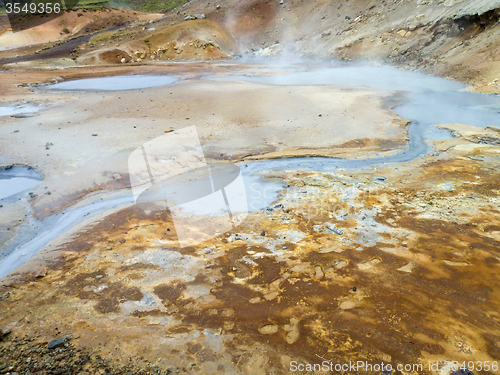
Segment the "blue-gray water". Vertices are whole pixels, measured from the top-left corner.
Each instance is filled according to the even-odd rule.
[[[168,76],[138,75],[129,75],[127,76],[118,76],[94,78],[75,80],[67,81],[58,83],[44,87],[52,90],[73,91],[119,91],[150,88],[172,84],[178,79]]]
[[[19,193],[35,187],[44,177],[38,172],[30,168],[22,166],[15,166],[8,168],[0,168],[0,201],[6,198],[17,195]]]

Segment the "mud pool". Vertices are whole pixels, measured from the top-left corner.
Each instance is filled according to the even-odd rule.
[[[67,91],[118,91],[144,89],[154,87],[169,85],[174,83],[178,80],[172,77],[166,76],[140,75],[132,75],[128,76],[118,76],[82,79],[63,82],[44,87],[44,89]]]
[[[18,105],[14,105],[8,106],[0,105],[0,116],[10,116],[26,114],[38,112],[39,108],[33,105],[25,104],[20,104]]]
[[[18,194],[36,186],[44,177],[38,172],[30,168],[22,166],[14,166],[11,167],[0,169],[0,201],[9,197],[15,196]]]
[[[292,158],[244,162],[240,166],[247,197],[247,203],[235,205],[234,212],[263,210],[277,199],[279,193],[284,187],[282,183],[261,180],[260,176],[267,171],[297,170],[323,172],[332,172],[342,169],[366,169],[378,166],[407,162],[426,155],[432,148],[427,140],[451,139],[451,135],[445,130],[438,129],[435,125],[442,123],[458,122],[483,127],[500,123],[500,97],[466,92],[463,84],[421,74],[384,67],[355,67],[345,66],[312,70],[295,66],[291,74],[289,66],[283,75],[279,67],[254,66],[246,67],[239,64],[229,70],[233,74],[207,75],[203,80],[224,81],[247,81],[262,85],[287,85],[293,90],[300,90],[303,85],[327,85],[357,88],[368,87],[372,89],[396,91],[401,94],[402,105],[397,105],[394,112],[412,121],[408,128],[408,143],[406,149],[389,156],[380,157],[376,155],[363,159],[349,159],[314,157]],[[102,195],[101,200],[82,207],[67,209],[64,213],[49,218],[39,225],[44,229],[28,240],[24,239],[11,249],[12,253],[2,261],[0,276],[4,276],[26,261],[43,247],[66,232],[86,218],[101,214],[107,210],[131,204],[130,191],[123,191],[111,198]],[[143,89],[175,83],[175,77],[135,75],[76,80],[59,83],[48,87],[54,90],[113,91]],[[38,180],[27,177],[4,177],[0,182],[4,186],[0,192],[5,197],[27,189],[37,184]],[[193,204],[185,208],[193,214],[218,215],[217,209]],[[245,73],[247,67],[252,73]],[[199,182],[192,181],[193,187]]]

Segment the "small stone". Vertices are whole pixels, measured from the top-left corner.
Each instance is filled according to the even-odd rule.
[[[38,270],[35,275],[36,278],[42,278],[46,276],[47,274],[47,273],[46,269],[40,269],[42,270]]]
[[[8,298],[9,298],[10,294],[11,293],[7,292],[5,293],[0,297],[0,301],[2,301]]]
[[[96,133],[92,134],[93,137],[97,137],[98,135],[99,134],[94,134]]]
[[[1,341],[7,336],[12,332],[10,331],[12,330],[8,329],[4,331],[0,329],[0,341]]]
[[[262,237],[266,236],[266,235],[265,231],[262,231],[261,234],[261,236],[264,236]]]
[[[65,340],[63,339],[55,339],[57,340],[53,340],[48,343],[48,349],[55,349],[60,347],[64,347]]]
[[[265,325],[260,327],[259,330],[260,333],[266,335],[274,334],[278,332],[279,327],[278,324],[267,324]]]
[[[468,369],[466,367],[465,369],[461,369],[453,372],[452,375],[474,375],[474,373]]]
[[[335,225],[329,224],[328,223],[327,228],[328,228],[326,232],[329,233],[335,234],[341,236],[344,232],[344,230],[342,229],[338,229]]]

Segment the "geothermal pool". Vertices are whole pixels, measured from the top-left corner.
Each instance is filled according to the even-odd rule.
[[[354,90],[367,88],[395,92],[406,98],[406,103],[393,108],[397,114],[410,120],[408,131],[409,140],[405,149],[389,156],[360,159],[349,159],[318,157],[288,158],[247,162],[239,165],[246,192],[246,201],[235,205],[235,211],[253,211],[264,209],[274,201],[283,187],[280,183],[264,181],[259,177],[264,171],[290,170],[335,171],[339,169],[364,169],[382,165],[396,165],[425,155],[432,149],[428,141],[452,138],[448,132],[437,128],[436,124],[451,123],[461,123],[482,127],[500,124],[500,96],[479,94],[466,91],[465,85],[440,78],[386,67],[339,66],[313,69],[303,65],[284,68],[267,64],[257,65],[235,64],[223,74],[203,76],[202,80],[216,82],[250,82],[261,85],[284,85],[299,90],[303,86],[313,85],[350,87]],[[0,277],[7,275],[52,241],[61,236],[83,221],[112,209],[133,204],[132,194],[130,189],[111,193],[103,193],[100,199],[82,207],[69,208],[62,214],[53,215],[40,224],[45,230],[29,240],[14,246],[10,255],[3,259],[0,269]],[[86,79],[63,82],[47,87],[52,90],[71,91],[115,91],[143,89],[173,84],[178,79],[167,76],[134,75]],[[0,177],[1,194],[7,196],[35,186],[39,180],[29,177]],[[186,207],[193,214],[217,215],[218,211],[211,212],[211,206],[194,205]],[[192,180],[193,187],[200,182]]]
[[[94,78],[66,81],[44,87],[52,90],[71,91],[118,91],[142,89],[167,85],[175,83],[178,79],[168,76],[140,75],[132,75],[128,76],[118,76]]]
[[[17,195],[17,194],[32,188],[36,186],[44,177],[38,172],[30,168],[22,166],[14,166],[11,167],[0,169],[0,201],[6,198]]]

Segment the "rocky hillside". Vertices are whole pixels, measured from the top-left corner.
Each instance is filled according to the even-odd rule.
[[[499,93],[500,63],[500,0],[469,1],[465,0],[395,0],[373,1],[359,0],[341,1],[261,0],[257,1],[239,0],[221,0],[219,10],[208,0],[194,0],[185,7],[169,15],[170,20],[180,22],[185,15],[203,12],[207,17],[223,24],[239,42],[241,53],[259,56],[271,56],[275,55],[341,59],[346,60],[372,60],[418,69],[474,84],[480,90]]]
[[[193,0],[167,12],[160,19],[135,22],[119,30],[98,35],[74,50],[70,56],[79,64],[140,63],[162,60],[205,60],[249,55],[259,57],[337,59],[348,61],[373,61],[415,69],[469,83],[475,90],[493,93],[500,92],[500,0],[380,0],[317,0],[313,1],[293,0],[222,0],[215,2],[208,0]]]

